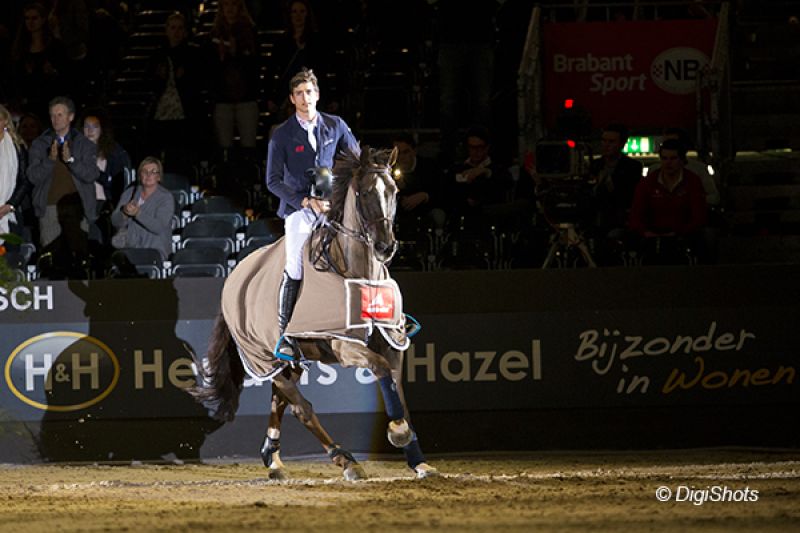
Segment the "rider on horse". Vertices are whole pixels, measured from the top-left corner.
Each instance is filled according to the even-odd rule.
[[[268,190],[280,199],[278,215],[285,219],[285,242],[286,258],[278,301],[278,326],[282,336],[291,318],[303,276],[303,249],[312,231],[322,220],[329,207],[329,202],[312,194],[316,168],[332,167],[337,153],[348,151],[355,153],[360,151],[358,143],[345,121],[339,116],[318,112],[319,89],[318,80],[312,71],[304,68],[291,79],[289,98],[297,112],[275,130],[269,143],[266,181]],[[280,345],[275,354],[279,358],[294,360],[300,357],[293,340],[287,339]]]

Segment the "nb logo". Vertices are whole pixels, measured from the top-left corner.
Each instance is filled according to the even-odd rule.
[[[693,93],[696,89],[696,85],[699,73],[704,69],[709,62],[708,56],[695,48],[681,47],[675,47],[664,51],[655,58],[650,69],[651,77],[656,86],[669,93],[681,95]]]

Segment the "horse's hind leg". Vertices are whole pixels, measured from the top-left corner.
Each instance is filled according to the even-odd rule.
[[[332,461],[343,469],[343,476],[348,480],[359,480],[367,477],[362,467],[355,459],[350,452],[338,446],[322,426],[311,404],[300,392],[297,386],[297,380],[288,378],[282,374],[273,379],[273,383],[280,395],[291,405],[293,414],[320,442]],[[270,428],[272,428],[272,418],[271,416]]]

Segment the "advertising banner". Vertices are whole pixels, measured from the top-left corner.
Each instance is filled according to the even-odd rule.
[[[796,334],[800,305],[800,265],[718,267],[405,273],[395,276],[403,293],[404,309],[423,324],[404,357],[404,385],[409,407],[418,415],[532,411],[719,408],[734,413],[741,409],[794,409],[800,402]],[[219,306],[222,279],[191,278],[171,280],[107,280],[92,282],[38,282],[9,291],[0,288],[0,362],[4,371],[0,387],[0,431],[10,423],[37,428],[42,455],[56,457],[64,450],[102,441],[90,431],[91,427],[107,435],[107,422],[123,424],[129,429],[146,422],[198,420],[196,442],[219,426],[208,418],[214,407],[197,404],[184,390],[195,383],[195,359],[204,357]],[[383,416],[383,405],[375,377],[367,370],[311,363],[299,387],[321,415]],[[272,385],[247,379],[236,417],[262,420],[257,431],[264,431]],[[186,434],[173,434],[168,447],[183,446]],[[130,444],[127,433],[119,432],[117,446]],[[101,448],[93,457],[105,457]]]
[[[566,99],[574,99],[574,105],[590,112],[593,128],[600,128],[611,122],[620,122],[631,128],[654,129],[659,131],[666,126],[692,128],[696,115],[695,89],[698,75],[709,62],[712,55],[717,23],[716,19],[696,20],[632,21],[593,23],[553,23],[544,25],[543,67],[545,120],[548,127],[553,127]]]

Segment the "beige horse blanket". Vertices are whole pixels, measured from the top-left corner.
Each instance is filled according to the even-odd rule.
[[[370,336],[376,333],[381,335],[394,350],[404,351],[410,343],[405,331],[405,317],[402,310],[402,297],[396,283],[383,265],[377,270],[381,274],[372,280],[345,278],[332,271],[317,271],[309,260],[308,247],[314,239],[310,239],[304,255],[304,276],[293,315],[285,334],[298,339],[318,339],[331,341],[331,346],[337,362],[345,366],[372,368],[390,364],[382,356],[367,348]],[[273,244],[254,251],[238,264],[225,282],[222,293],[222,312],[248,373],[253,378],[263,380],[268,379],[286,364],[272,355],[279,338],[277,323],[279,287],[285,262],[285,248],[282,238]]]

